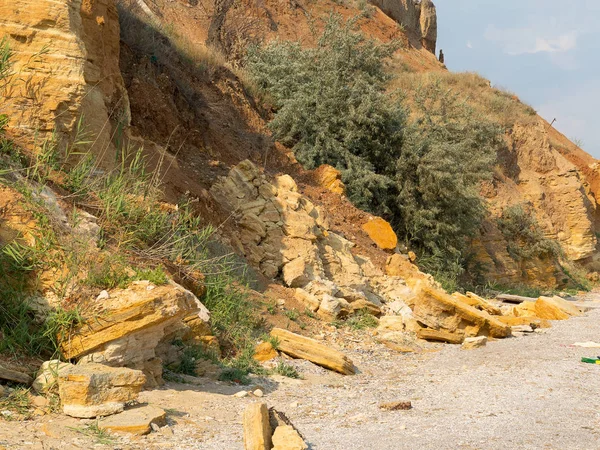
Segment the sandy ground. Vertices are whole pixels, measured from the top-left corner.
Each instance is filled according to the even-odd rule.
[[[600,342],[600,309],[594,309],[582,317],[555,323],[548,331],[488,343],[485,348],[469,351],[461,350],[458,346],[440,345],[427,353],[397,354],[367,339],[344,350],[353,360],[361,372],[357,375],[345,377],[330,373],[309,363],[299,362],[306,379],[299,381],[279,377],[254,380],[266,392],[263,398],[235,398],[232,394],[247,387],[230,386],[209,380],[199,380],[199,385],[169,383],[163,389],[142,393],[142,400],[167,409],[170,425],[168,429],[138,438],[118,437],[108,445],[99,444],[93,436],[86,436],[68,427],[82,427],[86,422],[60,416],[46,417],[22,423],[0,421],[0,449],[67,449],[74,448],[243,450],[241,414],[246,404],[261,400],[284,412],[304,435],[313,450],[420,449],[526,449],[589,450],[600,449],[600,365],[580,363],[581,356],[599,356],[600,350],[571,347],[574,342],[591,341]],[[379,403],[410,399],[413,410],[388,412],[379,409]]]

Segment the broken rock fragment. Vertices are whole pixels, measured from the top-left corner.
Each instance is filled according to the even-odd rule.
[[[278,328],[274,328],[271,332],[271,336],[276,337],[279,341],[278,349],[283,352],[295,358],[305,359],[326,368],[340,373],[346,375],[354,374],[356,369],[352,361],[345,355],[315,340]]]
[[[254,403],[247,406],[243,414],[244,446],[244,450],[270,450],[272,447],[271,428],[269,420],[268,406],[264,403]]]
[[[63,412],[68,415],[79,418],[91,418],[110,415],[123,411],[125,404],[136,399],[146,381],[144,374],[138,370],[110,367],[99,364],[84,364],[69,367],[59,373],[58,380],[60,400],[63,406]]]
[[[160,427],[166,425],[166,412],[160,408],[148,405],[133,408],[101,420],[98,425],[99,429],[115,432],[120,432],[129,433],[137,435],[144,435],[150,433],[153,425]]]

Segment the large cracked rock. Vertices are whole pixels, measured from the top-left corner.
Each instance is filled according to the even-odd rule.
[[[455,333],[459,332],[469,336],[478,336],[483,335],[498,338],[504,338],[511,335],[510,327],[484,311],[478,310],[457,298],[423,285],[420,294],[412,300],[410,305],[413,311],[415,319],[432,329]]]
[[[177,337],[182,338],[192,331],[184,320],[191,321],[190,317],[194,317],[193,322],[207,323],[209,319],[209,312],[192,293],[173,282],[163,286],[156,286],[146,281],[133,282],[127,289],[116,289],[109,292],[109,298],[98,302],[90,302],[81,310],[86,311],[85,324],[73,332],[68,340],[62,342],[61,346],[65,359],[78,359],[80,363],[100,363],[112,366],[124,366],[145,371],[149,386],[155,386],[161,382],[162,364],[172,362],[173,355],[176,351],[171,344]]]
[[[58,378],[59,393],[64,413],[73,417],[82,418],[91,418],[110,415],[123,411],[125,404],[137,399],[138,394],[146,382],[146,378],[141,371],[124,368],[114,368],[98,364],[85,364],[81,365],[72,365],[60,371]]]

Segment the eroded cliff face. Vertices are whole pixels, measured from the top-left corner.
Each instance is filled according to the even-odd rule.
[[[414,1],[416,0],[370,0],[372,4],[378,7],[386,14],[397,22],[402,25],[411,38],[418,44],[432,53],[436,52],[437,32],[437,15],[434,3],[430,0]]]
[[[109,152],[113,123],[129,123],[129,104],[119,69],[119,23],[117,19],[116,7],[113,0],[81,0],[65,1],[43,0],[21,0],[0,2],[0,36],[5,36],[12,51],[12,74],[3,93],[3,103],[0,107],[0,113],[8,114],[11,135],[20,143],[31,149],[34,141],[39,142],[55,133],[59,140],[71,139],[79,119],[83,117],[83,131],[94,137],[95,153]]]

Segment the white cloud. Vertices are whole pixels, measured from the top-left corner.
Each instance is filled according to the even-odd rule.
[[[500,29],[493,25],[489,25],[485,31],[484,36],[487,40],[500,44],[504,52],[510,55],[532,54],[539,53],[564,53],[577,48],[578,31],[574,30],[560,33],[558,35],[556,31],[542,30],[537,27],[525,28]]]
[[[473,49],[473,45],[471,41],[467,41],[466,46],[467,48],[472,49]]]

